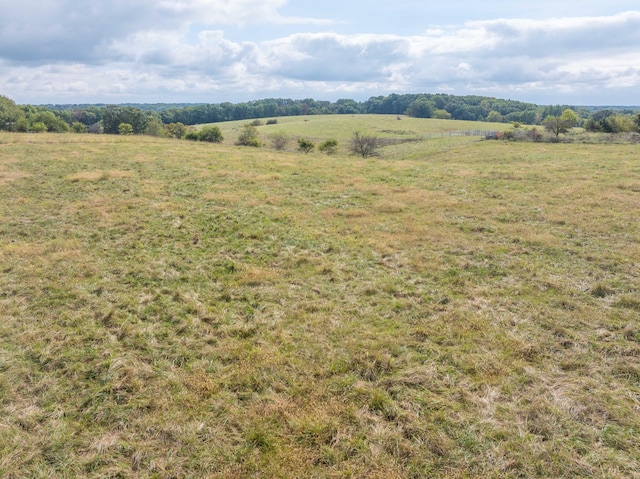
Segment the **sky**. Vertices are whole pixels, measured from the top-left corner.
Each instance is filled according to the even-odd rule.
[[[591,105],[640,105],[640,2],[620,0],[595,1],[525,0],[515,1],[335,0],[0,0],[0,94],[22,104],[116,103],[206,103],[237,102],[269,98],[336,100],[344,97],[362,101],[374,96],[396,93],[447,93],[457,95],[480,95],[545,104]]]

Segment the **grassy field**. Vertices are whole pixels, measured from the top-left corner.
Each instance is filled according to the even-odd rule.
[[[1,133],[0,138],[0,476],[4,478],[237,478],[393,478],[640,477],[640,159],[637,146],[507,143],[469,138],[451,138],[386,146],[379,158],[361,159],[340,154],[329,156],[141,137]],[[311,136],[313,119],[281,121],[303,134]],[[407,118],[376,128],[418,130]],[[358,129],[351,124],[331,131],[331,137]]]
[[[405,141],[427,138],[435,138],[446,136],[453,131],[484,130],[495,130],[502,131],[508,128],[510,124],[467,121],[460,121],[429,119],[424,119],[401,116],[399,121],[397,115],[315,115],[311,116],[283,117],[276,118],[278,124],[266,125],[267,119],[261,119],[262,125],[258,127],[262,142],[268,144],[270,135],[275,132],[284,132],[293,138],[304,137],[319,142],[332,138],[337,140],[345,146],[356,130],[364,134],[375,135],[382,139],[391,139]],[[245,120],[240,121],[213,123],[221,129],[226,144],[233,144],[236,140],[242,126],[251,121]],[[290,149],[294,149],[298,146],[293,142]]]

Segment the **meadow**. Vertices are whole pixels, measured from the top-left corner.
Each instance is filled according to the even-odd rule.
[[[355,131],[369,135],[373,135],[382,140],[393,140],[397,142],[407,142],[425,139],[448,137],[451,132],[475,130],[503,130],[508,128],[508,124],[473,121],[458,121],[416,118],[406,116],[388,115],[358,114],[360,115],[317,115],[284,117],[276,118],[277,124],[267,124],[268,119],[257,120],[262,124],[258,127],[263,143],[269,144],[269,136],[276,132],[282,132],[288,135],[293,139],[300,138],[307,138],[318,143],[331,138],[336,140],[345,146]],[[225,139],[223,143],[234,144],[243,125],[252,122],[247,120],[213,123],[211,124],[219,127]],[[297,145],[294,140],[290,149],[294,150]]]
[[[4,478],[268,478],[393,478],[640,477],[640,159],[637,145],[603,145],[511,143],[469,138],[443,138],[390,145],[373,158],[273,150],[165,139],[100,135],[0,133],[0,476]],[[272,127],[315,138],[346,138],[361,125],[313,128],[313,122],[287,118]],[[367,129],[421,132],[408,120],[382,117]]]

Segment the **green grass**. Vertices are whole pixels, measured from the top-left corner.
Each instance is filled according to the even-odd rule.
[[[509,124],[469,121],[422,119],[402,116],[400,121],[396,115],[313,115],[309,116],[283,117],[277,118],[278,124],[266,125],[266,119],[260,120],[264,124],[258,127],[263,143],[269,143],[269,135],[273,132],[284,132],[295,138],[300,137],[308,138],[318,142],[331,138],[338,140],[343,145],[347,143],[355,131],[359,131],[364,134],[377,136],[383,139],[391,139],[405,141],[446,136],[453,131],[482,130],[497,130],[501,131],[509,127]],[[225,138],[225,143],[233,145],[243,124],[250,123],[249,119],[238,121],[215,123],[221,130]]]
[[[0,134],[0,476],[7,478],[84,477],[366,477],[370,478],[467,477],[632,477],[640,475],[640,391],[639,222],[640,161],[634,145],[513,144],[458,137],[386,146],[380,158],[362,159],[340,154],[329,156],[141,137],[5,134]],[[295,128],[311,137],[313,117]]]

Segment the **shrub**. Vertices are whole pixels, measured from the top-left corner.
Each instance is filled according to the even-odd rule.
[[[25,117],[21,117],[13,123],[13,130],[19,132],[26,132],[30,130],[31,126],[29,120]]]
[[[221,131],[219,127],[215,126],[204,126],[198,134],[199,141],[203,141],[215,143],[219,143],[223,141],[223,136]]]
[[[432,118],[437,119],[451,119],[452,117],[451,113],[443,109],[438,109],[433,112]]]
[[[312,141],[309,140],[304,138],[299,138],[298,141],[299,148],[298,149],[306,154],[310,153],[313,149],[314,149],[315,145]]]
[[[86,133],[87,131],[87,126],[80,122],[75,122],[72,124],[72,128],[75,133]]]
[[[356,131],[350,141],[348,148],[350,153],[356,155],[361,156],[364,158],[372,156],[375,156],[380,145],[378,138],[374,136],[365,136]]]
[[[47,126],[42,122],[36,122],[31,125],[31,131],[38,133],[46,132],[47,130]]]
[[[103,126],[100,121],[91,125],[89,125],[87,129],[88,133],[97,134],[102,134],[104,131]]]
[[[276,119],[270,119],[266,121],[266,124],[269,125],[277,124],[278,122],[278,120]]]
[[[530,141],[539,142],[544,139],[544,135],[536,128],[528,129],[519,128],[512,128],[502,132],[501,139],[509,141],[519,141],[517,142]]]
[[[284,150],[290,141],[290,137],[284,132],[274,132],[270,137],[274,149],[279,150]]]
[[[70,128],[68,124],[61,118],[56,118],[52,125],[48,126],[48,130],[54,132],[61,133],[65,133],[70,131]]]
[[[533,127],[532,129],[528,131],[528,135],[531,140],[535,142],[540,142],[543,140],[544,136],[537,128]]]
[[[199,139],[199,133],[196,131],[190,131],[185,134],[184,139],[192,141],[198,141]]]
[[[147,125],[145,132],[148,135],[158,137],[166,136],[166,131],[164,125],[160,121],[156,120],[151,120]]]
[[[329,155],[334,154],[337,150],[338,143],[337,140],[333,139],[326,139],[319,147],[319,151],[320,151]]]
[[[236,143],[238,145],[245,146],[260,147],[262,143],[259,141],[257,128],[251,124],[245,124],[242,128],[240,134]]]
[[[263,122],[261,120],[257,119],[256,119],[252,121],[251,124],[256,127],[263,125]]]
[[[118,131],[119,135],[133,135],[134,131],[132,125],[127,123],[120,123],[118,126]]]
[[[502,132],[501,139],[508,141],[514,141],[515,139],[514,129],[510,129]]]
[[[170,137],[181,139],[186,135],[187,131],[187,127],[181,122],[171,123],[165,126],[166,133]]]

